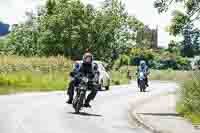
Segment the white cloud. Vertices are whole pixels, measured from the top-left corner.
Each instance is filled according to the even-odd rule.
[[[3,21],[8,23],[11,24],[20,23],[18,22],[24,21],[25,17],[25,13],[27,10],[31,10],[32,8],[32,10],[36,9],[36,7],[43,1],[39,0],[9,0],[3,1],[5,0],[0,0],[0,20],[4,20]]]

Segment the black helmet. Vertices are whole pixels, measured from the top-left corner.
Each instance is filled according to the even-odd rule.
[[[83,63],[88,64],[92,64],[93,60],[93,55],[90,53],[85,53],[83,57]]]

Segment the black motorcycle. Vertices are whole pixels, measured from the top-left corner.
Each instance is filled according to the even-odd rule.
[[[88,78],[88,76],[84,76],[80,78],[80,82],[78,86],[76,87],[75,88],[75,93],[76,91],[75,97],[72,104],[74,109],[75,109],[75,113],[79,113],[82,108],[84,107],[84,102],[85,104],[87,90],[91,89],[89,88],[91,85],[91,83],[93,87],[96,86],[97,86],[95,79],[91,80],[92,79]]]
[[[147,88],[146,83],[145,76],[144,72],[140,72],[138,76],[138,85],[140,89],[140,92],[145,92],[146,90],[146,86]]]

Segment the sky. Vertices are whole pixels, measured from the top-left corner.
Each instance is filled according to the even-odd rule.
[[[157,11],[153,6],[153,2],[156,0],[122,0],[125,4],[126,5],[126,9],[130,15],[134,15],[135,16],[144,23],[154,29],[157,25],[158,27],[159,33],[159,37],[158,42],[159,46],[167,47],[167,45],[171,38],[167,32],[165,32],[165,30],[166,26],[170,24],[171,17],[171,13],[170,12],[163,14],[159,15]],[[0,20],[7,23],[12,24],[14,24],[25,21],[25,13],[27,10],[31,10],[35,11],[37,7],[45,2],[45,0],[0,0]],[[98,5],[104,0],[81,0],[86,3],[90,3],[98,7]]]

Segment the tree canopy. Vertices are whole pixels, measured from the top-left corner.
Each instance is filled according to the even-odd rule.
[[[32,14],[31,19],[25,23],[20,24],[14,27],[11,33],[8,38],[8,43],[7,48],[13,54],[29,56],[37,55],[40,56],[46,55],[44,56],[64,55],[73,59],[80,59],[82,55],[85,51],[85,49],[89,49],[94,54],[96,58],[109,62],[113,60],[119,56],[119,54],[124,53],[134,46],[136,42],[136,36],[137,32],[143,28],[144,24],[135,17],[128,14],[123,3],[119,0],[105,0],[100,8],[95,8],[89,4],[84,4],[79,0],[48,0],[45,6],[39,9],[37,15]]]
[[[183,6],[183,10],[182,11],[178,10],[174,10],[172,14],[173,16],[173,18],[171,24],[169,27],[169,31],[171,35],[177,36],[178,35],[182,35],[184,39],[183,40],[181,43],[181,52],[183,56],[192,57],[197,54],[200,54],[200,31],[198,26],[196,26],[200,24],[200,1],[198,0],[156,0],[154,4],[154,7],[157,8],[159,13],[162,13],[168,11],[170,7],[174,4],[179,4]]]

